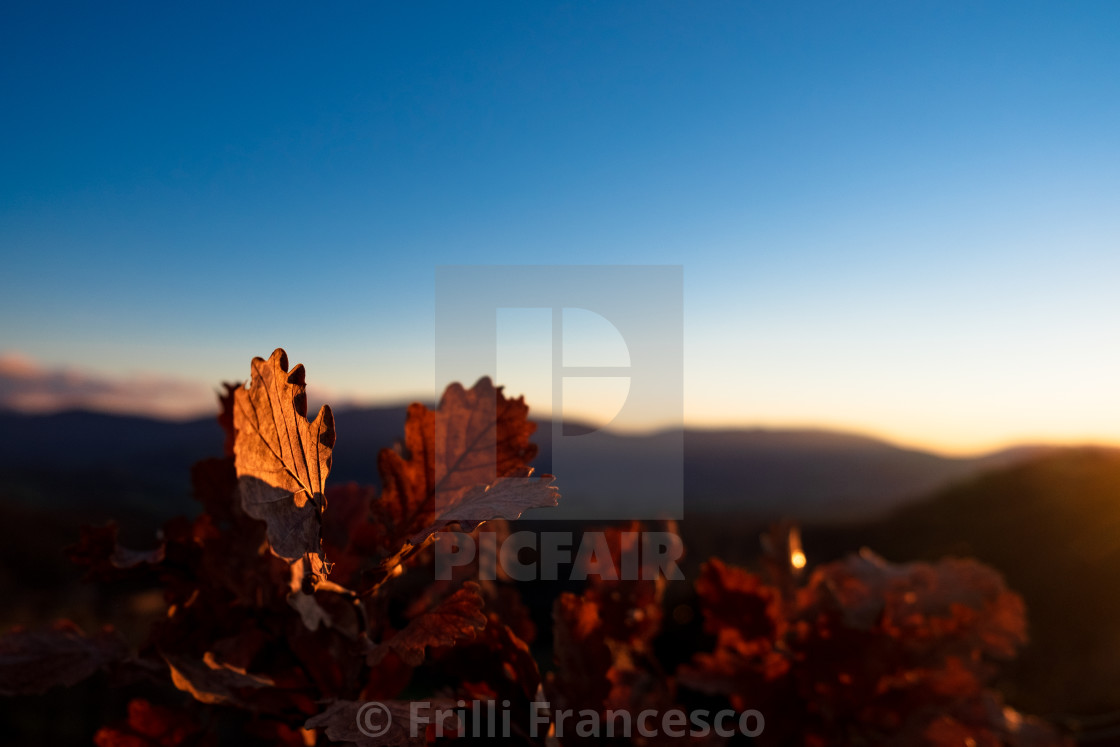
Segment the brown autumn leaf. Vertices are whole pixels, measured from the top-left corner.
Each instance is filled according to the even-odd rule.
[[[590,532],[584,535],[585,540],[598,537],[601,541],[595,553],[598,559],[605,563],[606,572],[600,574],[589,559],[575,561],[578,569],[588,575],[589,583],[583,597],[597,604],[604,634],[609,641],[623,643],[637,651],[645,651],[661,628],[662,614],[662,601],[666,580],[654,561],[642,557],[641,547],[644,525],[635,521],[626,525]],[[627,572],[626,567],[632,560],[635,572]]]
[[[368,656],[369,663],[375,667],[390,651],[395,653],[406,663],[412,666],[419,666],[424,661],[426,649],[450,646],[462,641],[473,640],[486,625],[487,619],[482,610],[484,603],[477,583],[467,582],[464,586],[443,600],[432,609],[411,620],[403,629],[388,640],[372,649]]]
[[[114,521],[101,526],[81,526],[78,542],[65,549],[72,563],[87,567],[87,578],[107,579],[125,576],[127,571],[138,570],[145,566],[159,565],[165,559],[166,543],[162,542],[154,549],[142,551],[129,549],[118,543],[118,526]]]
[[[428,730],[419,724],[415,736],[412,735],[411,712],[412,705],[409,701],[387,700],[374,703],[365,703],[358,701],[334,700],[326,710],[306,721],[304,728],[323,730],[328,738],[335,742],[351,743],[360,747],[406,747],[410,745],[420,746],[428,744]],[[427,715],[434,721],[436,708],[445,710],[449,716],[443,722],[444,734],[453,735],[459,727],[459,722],[451,712],[454,702],[434,700],[428,703],[431,708]],[[384,733],[374,737],[368,735],[380,730],[382,726],[386,727]]]
[[[785,627],[781,615],[780,600],[774,587],[765,584],[760,577],[741,568],[727,564],[714,557],[703,564],[695,586],[703,611],[705,632],[716,636],[726,630],[735,630],[738,636],[747,642],[758,639],[771,640],[783,634]]]
[[[691,662],[682,664],[677,671],[678,683],[699,692],[726,695],[735,703],[751,703],[750,707],[763,708],[763,704],[778,701],[783,697],[780,683],[785,682],[791,665],[782,643],[789,626],[782,613],[781,591],[745,569],[729,565],[713,557],[703,564],[695,586],[703,616],[705,633],[715,636],[714,651],[694,653]]]
[[[1027,639],[1025,608],[1021,597],[1008,589],[998,571],[971,559],[946,558],[934,563],[891,564],[867,549],[859,553],[818,568],[810,579],[806,601],[828,602],[838,606],[847,625],[856,630],[880,630],[900,640],[927,641],[943,637],[950,629],[960,644],[994,658],[1012,658]]]
[[[537,426],[528,420],[528,408],[522,396],[514,399],[504,397],[503,387],[495,387],[489,377],[482,377],[469,391],[456,382],[448,386],[441,399],[435,419],[435,478],[437,491],[450,491],[493,483],[497,478],[512,474],[526,466],[537,455],[537,447],[528,440]]]
[[[269,543],[275,554],[292,562],[309,553],[321,553],[320,533],[321,515],[325,506],[324,485],[331,466],[331,455],[336,436],[333,415],[328,405],[323,405],[314,421],[307,420],[305,369],[297,364],[289,373],[286,352],[278,347],[267,361],[257,357],[251,363],[252,377],[248,387],[238,388],[234,394],[235,462],[243,509],[251,516],[266,522]]]
[[[242,700],[240,695],[241,691],[269,687],[275,683],[269,678],[264,676],[249,674],[244,669],[228,663],[218,661],[212,652],[207,652],[201,661],[191,657],[164,655],[165,660],[169,667],[173,683],[178,689],[189,693],[198,701],[211,704],[224,703],[241,704]]]
[[[401,536],[406,537],[426,522],[428,516],[434,514],[434,412],[420,403],[414,403],[408,407],[403,442],[392,448],[382,449],[378,457],[378,467],[383,487],[382,496],[374,507],[388,525],[390,542]]]
[[[414,546],[420,544],[433,534],[454,524],[458,524],[464,532],[471,532],[486,521],[500,519],[515,520],[525,511],[531,508],[556,506],[560,496],[558,489],[553,485],[555,478],[551,475],[544,475],[538,478],[532,477],[532,469],[527,467],[523,477],[501,477],[491,484],[472,487],[463,492],[455,501],[442,512],[435,522],[413,536],[410,541]]]
[[[630,648],[623,646],[614,652],[614,661],[607,675],[612,688],[604,703],[602,714],[626,712],[636,721],[643,712],[663,714],[673,710],[682,710],[675,702],[676,684],[673,679],[637,660]],[[674,747],[681,742],[681,738],[658,731],[642,740],[644,747]],[[689,743],[721,745],[727,740],[710,731],[707,735],[689,735]]]
[[[396,507],[399,518],[412,520],[402,522],[403,539],[431,523],[445,498],[462,497],[460,492],[492,484],[500,477],[522,474],[537,452],[536,446],[528,441],[536,426],[527,419],[528,408],[522,397],[511,399],[504,396],[502,387],[494,387],[490,379],[484,376],[469,391],[456,382],[447,387],[435,413],[417,403],[409,407],[404,446],[405,451],[384,449],[378,461],[384,487],[383,501]]]
[[[541,681],[539,668],[528,644],[505,623],[496,612],[490,611],[487,624],[473,642],[457,647],[440,660],[441,669],[457,679],[471,699],[521,700],[527,704],[533,698]]]
[[[234,423],[235,398],[237,390],[244,388],[240,382],[223,382],[222,387],[223,391],[218,392],[219,412],[216,418],[225,435],[222,454],[226,457],[233,457],[236,434]]]
[[[383,486],[382,496],[371,504],[374,524],[379,530],[373,543],[382,562],[379,579],[373,583],[373,589],[435,532],[457,522],[469,531],[484,521],[500,518],[515,518],[528,508],[553,506],[560,497],[549,475],[533,478],[528,464],[538,451],[529,440],[537,425],[528,420],[528,408],[523,397],[509,398],[485,376],[469,390],[454,382],[447,388],[435,412],[418,403],[409,407],[403,444],[380,452],[378,466]]]
[[[555,670],[549,674],[544,686],[549,700],[561,708],[600,710],[612,689],[608,676],[613,664],[613,655],[606,639],[598,603],[565,591],[556,599],[553,609],[553,654]]]
[[[190,713],[152,704],[141,698],[135,698],[128,703],[128,720],[113,726],[100,728],[94,736],[95,747],[176,747],[180,745],[197,743],[196,736],[201,728]]]
[[[86,636],[78,626],[68,621],[59,621],[52,629],[36,631],[17,630],[0,637],[0,696],[39,695],[56,686],[71,686],[91,676],[100,669],[123,661],[129,654],[128,646],[119,633],[107,629],[93,636]]]
[[[299,613],[302,622],[311,631],[317,630],[321,624],[331,628],[334,624],[332,615],[321,605],[314,595],[316,591],[337,593],[354,600],[354,593],[335,583],[326,579],[328,572],[325,564],[320,557],[309,554],[291,564],[288,601],[289,605]]]
[[[321,624],[330,627],[333,622],[331,615],[318,603],[313,594],[313,589],[307,591],[303,588],[307,574],[311,573],[307,555],[300,560],[292,564],[291,569],[290,593],[287,598],[289,605],[299,613],[302,623],[311,631],[317,630]]]

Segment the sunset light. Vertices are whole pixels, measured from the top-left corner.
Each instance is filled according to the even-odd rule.
[[[500,743],[524,747],[650,744],[1070,747],[1114,743],[1120,734],[1120,1],[867,2],[726,0],[164,3],[11,2],[0,5],[0,613],[0,744],[303,747]]]

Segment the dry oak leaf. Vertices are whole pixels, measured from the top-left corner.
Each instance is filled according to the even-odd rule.
[[[363,543],[367,555],[378,558],[379,569],[363,584],[365,594],[373,594],[385,580],[399,573],[401,567],[434,533],[456,522],[469,531],[484,521],[500,518],[515,518],[528,508],[554,506],[560,497],[549,475],[531,479],[529,464],[538,450],[529,440],[537,425],[528,420],[528,408],[523,397],[509,398],[485,376],[469,390],[456,382],[447,387],[436,411],[414,402],[408,410],[403,443],[379,453],[378,467],[383,487],[381,497],[370,504],[374,535]]]
[[[472,532],[485,521],[501,519],[515,520],[525,511],[532,508],[555,507],[561,494],[554,484],[555,478],[551,475],[543,475],[539,478],[532,477],[533,468],[525,468],[523,476],[515,477],[501,477],[491,484],[469,488],[441,513],[434,523],[412,537],[410,541],[411,545],[419,545],[437,532],[457,523],[464,532]]]
[[[501,620],[499,613],[490,610],[486,627],[480,632],[474,642],[457,647],[440,660],[440,669],[458,681],[460,692],[475,700],[492,700],[531,701],[541,682],[539,667],[528,644]]]
[[[108,629],[94,636],[86,636],[77,625],[68,621],[59,621],[52,629],[37,631],[17,630],[0,637],[0,696],[39,695],[56,686],[71,686],[87,678],[100,669],[123,661],[129,654],[129,647],[120,634]]]
[[[459,642],[473,640],[486,625],[487,619],[482,611],[484,601],[479,592],[479,584],[467,581],[464,586],[443,600],[432,609],[411,620],[402,630],[386,641],[374,647],[368,655],[369,664],[374,667],[391,651],[397,654],[403,661],[411,666],[418,666],[424,661],[426,648],[450,646]]]
[[[781,614],[780,599],[775,588],[763,583],[759,577],[742,568],[729,565],[714,557],[703,564],[695,586],[703,611],[705,632],[716,636],[725,630],[733,630],[745,641],[762,640],[772,640],[784,633],[785,626]]]
[[[118,527],[114,521],[101,526],[81,526],[78,542],[65,549],[72,563],[88,568],[87,578],[113,578],[127,575],[127,571],[138,570],[147,565],[156,565],[165,561],[166,545],[162,543],[152,550],[142,551],[133,550],[120,545],[118,541]]]
[[[322,729],[331,741],[355,744],[359,747],[406,747],[410,745],[420,746],[428,744],[428,731],[433,725],[418,724],[413,737],[410,701],[394,700],[366,703],[356,701],[334,700],[326,710],[308,720],[304,725],[306,729]],[[434,700],[426,704],[431,708],[424,712],[434,721],[436,708],[445,710],[449,715],[443,722],[443,733],[449,735],[453,734],[459,729],[459,722],[451,712],[454,702]],[[368,734],[379,732],[383,727],[385,732],[374,737]]]
[[[789,626],[782,614],[780,590],[764,583],[760,577],[742,568],[729,565],[714,557],[704,563],[695,585],[704,619],[704,632],[716,637],[714,650],[710,653],[697,652],[691,662],[680,665],[677,675],[680,683],[699,692],[740,696],[774,688],[767,684],[787,674],[791,665],[780,644]]]
[[[560,708],[601,710],[612,688],[608,676],[614,662],[614,657],[606,638],[598,604],[587,598],[564,591],[556,600],[553,607],[553,649],[554,671],[549,673],[544,687],[549,700]]]
[[[537,454],[537,447],[528,440],[537,426],[527,419],[528,409],[523,397],[512,399],[504,397],[503,387],[495,387],[489,377],[482,377],[469,391],[457,383],[449,385],[441,398],[435,421],[435,475],[437,491],[447,491],[489,484],[499,477],[510,475],[528,465]]]
[[[321,606],[314,596],[314,591],[326,591],[341,594],[353,598],[353,592],[327,579],[328,569],[322,558],[309,554],[291,564],[288,601],[289,605],[299,613],[302,622],[311,631],[317,630],[320,624],[330,627],[334,624],[331,614]]]
[[[384,487],[381,503],[392,509],[389,517],[400,532],[399,539],[403,541],[435,520],[438,511],[464,491],[492,484],[500,477],[522,474],[537,453],[536,447],[528,440],[537,426],[527,419],[528,409],[523,398],[505,398],[502,387],[495,387],[488,377],[483,377],[469,391],[456,382],[447,387],[435,412],[415,403],[408,410],[403,448],[383,450],[379,457],[379,469]]]
[[[127,722],[99,729],[94,737],[95,747],[178,747],[185,744],[197,744],[196,735],[201,729],[189,712],[176,710],[152,704],[140,697],[129,701]]]
[[[171,656],[164,654],[163,658],[168,665],[175,687],[190,694],[198,701],[211,704],[224,703],[241,704],[240,691],[274,686],[274,683],[270,678],[260,675],[249,674],[244,669],[231,664],[218,661],[212,652],[206,652],[202,661],[185,656]]]
[[[251,516],[266,522],[269,543],[275,554],[290,561],[296,560],[308,553],[319,554],[321,550],[320,536],[321,514],[325,507],[324,488],[336,435],[333,416],[329,406],[323,405],[314,421],[307,420],[305,369],[297,364],[289,373],[286,352],[278,347],[268,359],[254,358],[251,365],[252,377],[248,387],[238,388],[234,394],[235,462],[243,509]]]
[[[814,573],[805,594],[805,602],[824,601],[838,605],[848,626],[856,630],[881,631],[903,642],[927,641],[951,636],[976,651],[991,657],[1010,659],[1027,640],[1025,607],[1021,597],[1008,589],[998,571],[972,559],[944,558],[935,563],[891,564],[865,548],[860,553],[818,568]]]
[[[637,651],[646,650],[660,630],[662,617],[662,602],[666,576],[652,559],[640,557],[642,540],[644,525],[640,522],[632,521],[626,525],[605,528],[600,532],[591,532],[584,535],[585,539],[599,537],[595,552],[596,560],[603,563],[603,572],[595,568],[596,563],[576,557],[577,567],[588,574],[589,582],[583,596],[598,605],[603,633],[607,640],[623,643]],[[628,570],[627,565],[632,562],[634,569]],[[667,526],[669,530],[675,532],[675,527]]]

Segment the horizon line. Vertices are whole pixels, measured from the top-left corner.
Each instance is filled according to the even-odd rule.
[[[904,450],[917,451],[947,458],[976,458],[1016,449],[1089,448],[1120,449],[1120,439],[1086,436],[1073,438],[1028,436],[999,441],[985,446],[953,446],[931,440],[925,441],[887,435],[868,427],[820,422],[791,421],[787,422],[759,421],[744,421],[737,423],[690,422],[686,420],[681,428],[682,432],[727,433],[741,432],[812,433],[860,438]],[[88,403],[83,403],[51,408],[24,408],[0,402],[0,414],[34,417],[47,417],[71,414],[88,414],[182,424],[217,418],[217,409],[174,413],[132,408],[107,408]],[[316,402],[315,406],[307,405],[310,418],[324,405],[329,405],[334,412],[405,409],[414,402],[433,408],[435,401],[418,398],[402,398],[377,402],[364,402],[344,400],[338,404]],[[612,428],[609,423],[598,426],[577,415],[566,422],[623,437],[649,437],[677,430],[673,423],[628,429]],[[552,421],[550,412],[530,416],[531,421]]]

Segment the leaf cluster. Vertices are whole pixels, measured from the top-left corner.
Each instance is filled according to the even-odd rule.
[[[70,553],[92,580],[140,579],[161,585],[168,610],[136,651],[110,630],[89,637],[68,623],[40,632],[16,631],[0,639],[0,694],[41,693],[102,672],[114,682],[145,682],[181,693],[177,708],[135,699],[123,721],[100,729],[96,744],[135,747],[238,743],[399,745],[428,743],[435,732],[408,733],[409,700],[490,700],[509,704],[511,740],[525,744],[589,741],[556,717],[547,736],[534,737],[529,721],[533,701],[548,701],[552,710],[601,716],[642,711],[756,709],[767,719],[759,744],[1037,745],[1063,743],[1051,728],[1005,707],[990,686],[998,663],[1013,656],[1026,639],[1024,605],[993,570],[968,559],[894,567],[868,552],[817,568],[802,580],[785,558],[772,559],[768,579],[712,558],[695,581],[692,602],[702,620],[703,636],[678,642],[685,663],[669,668],[658,654],[665,607],[666,580],[652,573],[624,579],[623,558],[635,551],[643,527],[635,522],[602,530],[616,573],[592,574],[584,589],[555,597],[550,642],[541,640],[515,584],[484,580],[477,566],[460,567],[449,582],[433,579],[432,545],[451,526],[470,533],[486,520],[500,533],[526,509],[555,505],[560,496],[551,476],[534,477],[529,465],[536,454],[527,406],[484,378],[468,389],[453,383],[434,410],[415,403],[408,411],[403,440],[377,455],[382,487],[327,484],[336,432],[329,406],[308,419],[304,371],[277,349],[269,359],[254,358],[248,383],[226,385],[219,418],[226,432],[225,456],[196,463],[191,474],[200,514],[168,521],[152,551],[122,548],[114,525],[86,528]],[[375,699],[400,716],[387,733],[371,739],[357,729],[358,708]],[[710,732],[693,740],[723,744],[726,738]],[[550,647],[552,666],[543,672],[539,660]],[[676,741],[663,735],[645,743]]]

